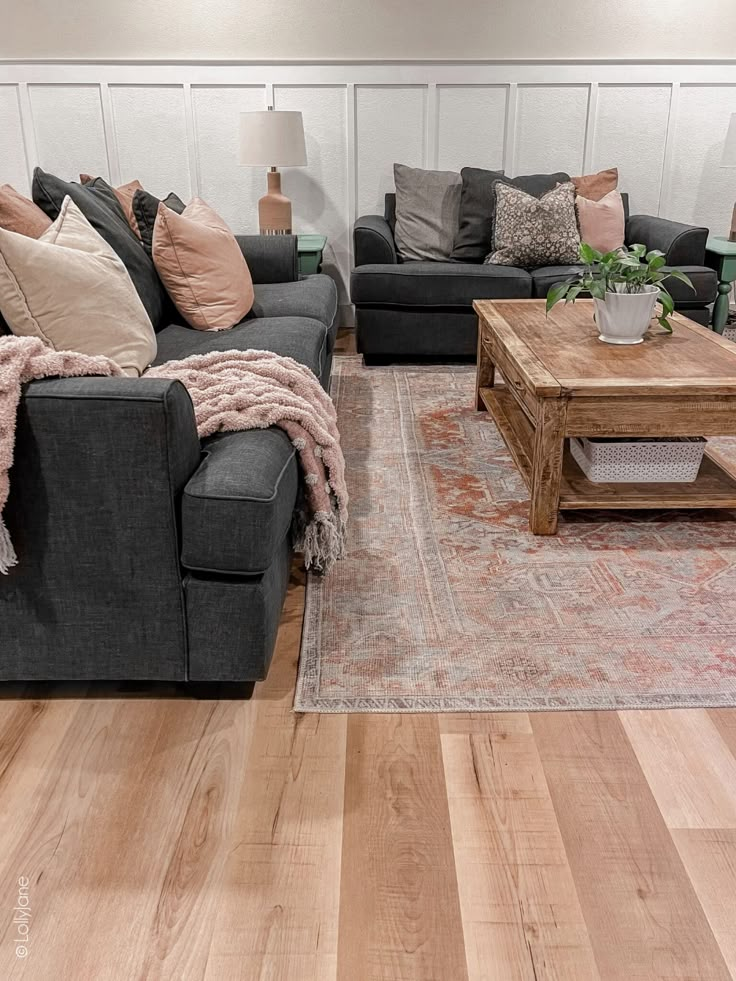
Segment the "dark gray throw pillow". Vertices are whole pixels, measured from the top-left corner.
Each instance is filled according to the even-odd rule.
[[[152,245],[154,226],[159,204],[162,203],[167,207],[178,214],[182,214],[185,208],[185,204],[177,195],[172,192],[162,201],[145,190],[137,190],[133,197],[132,206],[143,246],[148,255],[152,255]]]
[[[166,315],[169,308],[168,297],[150,256],[145,251],[129,224],[112,187],[100,178],[95,179],[94,186],[65,181],[38,168],[34,170],[32,189],[33,200],[53,221],[58,217],[64,198],[68,195],[95,229],[113,249],[123,262],[129,274],[156,331],[165,326]]]
[[[461,170],[462,184],[460,206],[459,227],[450,258],[457,261],[474,262],[483,262],[493,248],[493,219],[495,204],[494,183],[500,181],[518,188],[539,198],[557,185],[571,180],[565,172],[531,175],[509,178],[499,171],[492,171],[479,168],[466,167]]]

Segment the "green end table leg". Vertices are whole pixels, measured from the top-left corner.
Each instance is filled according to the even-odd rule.
[[[708,264],[716,270],[718,281],[718,291],[713,309],[711,325],[715,332],[722,334],[729,317],[729,297],[733,284],[736,280],[736,243],[720,237],[710,236],[705,247],[708,254]]]
[[[718,294],[714,304],[712,318],[712,329],[719,334],[722,334],[728,320],[729,312],[729,299],[732,287],[732,283],[727,281],[719,281],[718,286]]]

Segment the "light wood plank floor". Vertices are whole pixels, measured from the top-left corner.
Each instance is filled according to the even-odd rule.
[[[192,701],[161,689],[122,694],[113,688],[30,688],[7,692],[0,702],[0,978],[66,981],[502,981],[656,981],[722,981],[736,974],[736,711],[383,716],[296,716],[291,711],[303,605],[303,578],[295,568],[272,670],[251,701]],[[30,913],[26,958],[16,957],[18,878],[27,877]]]
[[[2,981],[511,981],[721,981],[736,976],[736,711],[385,716],[296,716],[291,712],[303,607],[303,576],[295,569],[271,671],[250,702],[191,701],[162,689],[121,693],[112,687],[0,689],[0,979]],[[19,888],[20,877],[29,879],[27,957],[19,958]],[[338,342],[341,352],[355,351],[349,333]]]

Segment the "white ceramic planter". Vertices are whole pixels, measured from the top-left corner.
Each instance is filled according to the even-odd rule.
[[[651,322],[659,290],[655,285],[645,286],[644,292],[633,294],[618,292],[608,292],[604,301],[595,298],[596,320],[599,331],[599,340],[610,344],[629,345],[641,343],[644,335]]]

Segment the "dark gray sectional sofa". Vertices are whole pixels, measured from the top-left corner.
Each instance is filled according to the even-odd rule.
[[[289,530],[298,488],[297,459],[287,435],[278,428],[216,435],[199,443],[191,400],[182,384],[154,378],[88,378],[38,380],[26,386],[19,412],[10,498],[4,513],[20,562],[0,579],[0,680],[75,680],[140,679],[190,683],[252,682],[265,676],[271,658],[290,570]],[[214,350],[256,348],[289,356],[308,366],[328,386],[337,325],[337,294],[334,282],[322,274],[299,279],[296,237],[237,237],[255,282],[255,307],[245,322],[225,332],[203,332],[172,322],[158,331],[158,363]]]
[[[385,214],[360,217],[354,227],[355,268],[351,278],[351,297],[356,309],[357,347],[367,363],[416,357],[467,358],[476,356],[477,319],[471,307],[474,299],[545,297],[552,286],[579,271],[577,266],[554,266],[531,270],[472,262],[401,261],[394,240],[396,194],[385,195]],[[705,263],[705,245],[709,230],[648,216],[627,216],[626,244],[641,243],[666,253],[668,264],[682,268],[693,282],[695,293],[674,279],[666,282],[679,311],[707,325],[717,289],[716,275]],[[624,204],[628,210],[627,196],[623,194]]]

